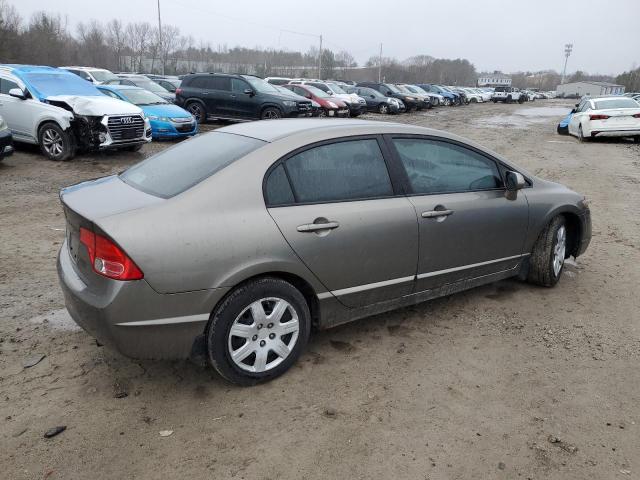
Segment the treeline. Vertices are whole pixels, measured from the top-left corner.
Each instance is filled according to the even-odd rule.
[[[640,92],[640,68],[636,68],[636,69],[625,72],[620,75],[616,76],[616,83],[620,84],[625,86],[627,92]]]

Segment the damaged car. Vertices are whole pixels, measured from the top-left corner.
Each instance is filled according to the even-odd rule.
[[[151,140],[151,128],[141,109],[133,104],[105,96],[96,87],[70,72],[54,67],[18,65],[0,65],[0,115],[4,118],[12,132],[14,141],[39,145],[46,158],[58,161],[69,160],[79,151],[92,151],[112,149],[123,149],[136,151]]]

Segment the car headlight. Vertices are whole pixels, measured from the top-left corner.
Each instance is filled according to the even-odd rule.
[[[293,107],[297,106],[297,102],[295,101],[289,100],[285,100],[284,99],[283,104],[288,107]]]
[[[406,97],[406,100],[410,101],[414,101],[417,99],[414,97]]]
[[[337,104],[333,103],[335,102],[327,101],[328,105],[332,108],[338,108]]]
[[[0,118],[0,131],[4,130],[8,128],[7,125],[6,121],[4,119]]]
[[[320,108],[321,106],[320,104],[315,101],[312,100],[311,103],[312,103],[312,107],[315,108]]]
[[[159,117],[154,115],[150,115],[146,117],[146,119],[151,120],[158,120],[159,118]]]

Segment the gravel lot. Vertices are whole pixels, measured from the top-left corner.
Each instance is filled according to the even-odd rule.
[[[555,124],[570,104],[555,99],[520,105],[493,104],[441,109],[388,118],[451,131],[485,144],[545,179],[559,181],[588,196],[592,203],[594,236],[587,254],[568,266],[556,289],[540,288],[509,280],[313,335],[307,351],[288,374],[268,384],[243,390],[225,383],[212,371],[184,362],[135,362],[100,347],[68,320],[56,277],[55,258],[64,236],[64,218],[56,195],[62,186],[113,173],[170,144],[155,142],[138,153],[80,156],[70,163],[47,162],[35,148],[22,147],[0,165],[0,448],[1,477],[9,479],[169,479],[176,478],[301,479],[589,479],[640,478],[640,146],[623,140],[583,144],[555,133]],[[42,434],[60,424],[68,429],[48,440]],[[24,368],[24,362],[37,355],[46,355],[36,366]]]

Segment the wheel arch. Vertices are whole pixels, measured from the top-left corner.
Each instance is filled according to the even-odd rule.
[[[582,224],[577,208],[571,205],[565,205],[552,210],[546,214],[544,218],[536,227],[535,235],[531,235],[532,243],[526,251],[531,251],[543,231],[555,217],[562,215],[565,219],[567,230],[567,254],[575,256],[579,249],[582,237],[584,233]]]
[[[272,102],[265,102],[260,106],[259,111],[259,116],[261,117],[264,111],[268,108],[275,108],[279,110],[282,116],[283,115],[284,117],[284,110],[281,106],[276,103]]]
[[[34,138],[35,138],[37,143],[39,143],[39,136],[40,130],[45,124],[50,123],[54,123],[60,128],[65,131],[71,128],[71,119],[61,118],[56,118],[52,116],[48,115],[39,119],[36,125]]]
[[[286,281],[298,289],[305,299],[310,310],[312,324],[315,328],[320,322],[320,302],[317,295],[318,287],[314,287],[313,282],[306,278],[299,272],[293,272],[289,269],[283,268],[265,268],[258,271],[250,271],[240,272],[229,278],[226,284],[230,286],[229,291],[221,298],[217,301],[212,310],[212,316],[216,309],[224,302],[226,298],[236,290],[246,284],[262,278],[276,278]]]

